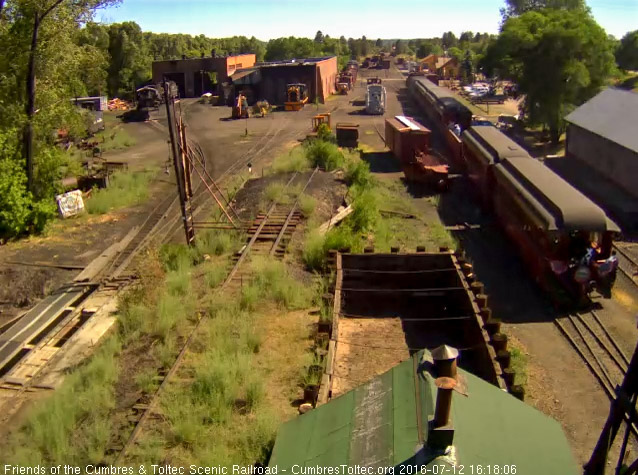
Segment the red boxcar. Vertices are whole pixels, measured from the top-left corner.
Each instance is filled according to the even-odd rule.
[[[430,145],[430,137],[431,131],[421,125],[412,118],[401,116],[385,119],[385,139],[386,145],[400,162],[407,180],[446,187],[448,178],[448,165],[432,153]]]

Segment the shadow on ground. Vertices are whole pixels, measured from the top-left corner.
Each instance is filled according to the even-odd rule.
[[[370,171],[374,173],[397,173],[402,171],[397,159],[393,156],[392,152],[363,152],[361,155],[362,160],[366,161],[370,166]]]
[[[460,178],[453,183],[449,192],[441,195],[439,200],[438,211],[444,226],[455,226],[467,224],[474,226],[451,232],[474,266],[478,280],[484,283],[490,306],[494,315],[507,323],[521,323],[551,321],[558,315],[551,303],[532,279],[518,254],[518,250],[504,235],[497,222],[488,214],[481,211],[476,198],[470,191],[469,184],[465,179]]]

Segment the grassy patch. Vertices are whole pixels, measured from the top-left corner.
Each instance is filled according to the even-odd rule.
[[[520,385],[524,386],[527,382],[528,378],[527,369],[528,361],[528,357],[518,348],[510,345],[511,354],[510,367],[516,372],[514,384]]]
[[[291,200],[291,197],[284,183],[276,182],[268,185],[264,192],[264,196],[266,200],[270,203],[286,204],[290,204]]]
[[[136,140],[125,129],[117,120],[108,113],[104,115],[105,125],[106,129],[95,134],[95,138],[92,140],[97,140],[99,143],[98,147],[100,148],[102,152],[117,150],[121,150],[136,144]]]
[[[196,251],[199,256],[210,255],[219,256],[228,253],[233,252],[239,249],[243,239],[243,237],[240,232],[221,230],[210,230],[198,233],[196,239]]]
[[[298,199],[299,199],[298,205],[300,210],[304,217],[308,218],[312,215],[316,207],[316,199],[309,195],[301,194]]]
[[[61,387],[49,398],[35,408],[28,416],[25,424],[13,437],[3,454],[6,462],[27,466],[49,463],[53,465],[70,463],[76,465],[88,463],[97,463],[103,460],[110,431],[107,417],[114,406],[114,385],[118,376],[117,355],[120,350],[120,344],[117,337],[110,337],[90,360],[66,378]]]
[[[113,174],[110,178],[109,186],[107,188],[94,190],[90,198],[86,203],[87,211],[91,214],[104,214],[112,210],[141,203],[148,198],[148,190],[149,184],[153,176],[153,172],[145,171],[146,172],[132,173],[123,172]]]
[[[256,305],[264,299],[270,300],[282,307],[290,310],[308,308],[312,303],[314,296],[314,290],[293,277],[284,263],[273,259],[254,259],[251,263],[253,277],[250,283],[242,288],[241,297],[241,308],[252,311],[256,310]]]
[[[303,171],[309,169],[310,164],[306,155],[306,149],[302,146],[296,146],[289,153],[276,157],[271,167],[272,173],[277,174]]]

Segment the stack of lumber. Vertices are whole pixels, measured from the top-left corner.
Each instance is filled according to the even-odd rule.
[[[121,110],[126,111],[130,109],[132,109],[132,105],[126,101],[116,98],[114,98],[108,102],[108,110],[112,111],[113,110]]]

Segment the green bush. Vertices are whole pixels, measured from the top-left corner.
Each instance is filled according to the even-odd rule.
[[[351,186],[355,186],[363,189],[371,187],[373,184],[373,178],[371,173],[369,164],[367,162],[360,160],[352,161],[347,165],[345,178],[347,183]]]
[[[48,221],[55,217],[56,211],[53,199],[40,201],[35,201],[30,193],[26,189],[26,175],[20,161],[7,158],[0,158],[0,238],[15,238],[27,233],[39,233],[44,230]]]
[[[186,245],[180,244],[168,243],[161,246],[159,254],[160,260],[165,271],[176,271],[183,268],[189,268],[198,261],[198,254]]]
[[[11,436],[9,447],[3,450],[3,458],[5,462],[30,465],[37,463],[54,465],[68,463],[76,465],[101,462],[103,459],[110,434],[108,420],[115,403],[114,385],[118,376],[117,356],[120,350],[120,344],[116,336],[107,340],[88,361],[66,377],[60,388],[48,398],[37,404],[29,414],[23,427]]]
[[[353,212],[347,219],[349,224],[355,233],[363,233],[372,229],[379,218],[378,199],[377,195],[371,190],[364,190],[360,194],[353,203]]]
[[[289,310],[306,308],[311,305],[314,295],[313,289],[304,284],[290,274],[284,263],[271,259],[255,259],[251,264],[254,275],[250,283],[242,288],[241,305],[243,309],[254,310],[258,302],[264,299],[269,299]]]
[[[309,270],[322,271],[325,265],[326,252],[324,247],[325,243],[325,238],[316,231],[309,234],[306,239],[303,247],[302,256],[303,261]]]
[[[221,284],[225,279],[228,273],[228,271],[225,266],[215,264],[207,268],[205,272],[204,277],[206,283],[210,288],[214,288]]]
[[[335,170],[344,167],[345,163],[345,158],[342,152],[338,149],[337,145],[323,140],[315,140],[306,145],[306,153],[312,167],[318,166],[327,171]]]
[[[331,131],[330,127],[325,123],[319,125],[317,132],[317,139],[328,142],[336,143],[336,137]]]

